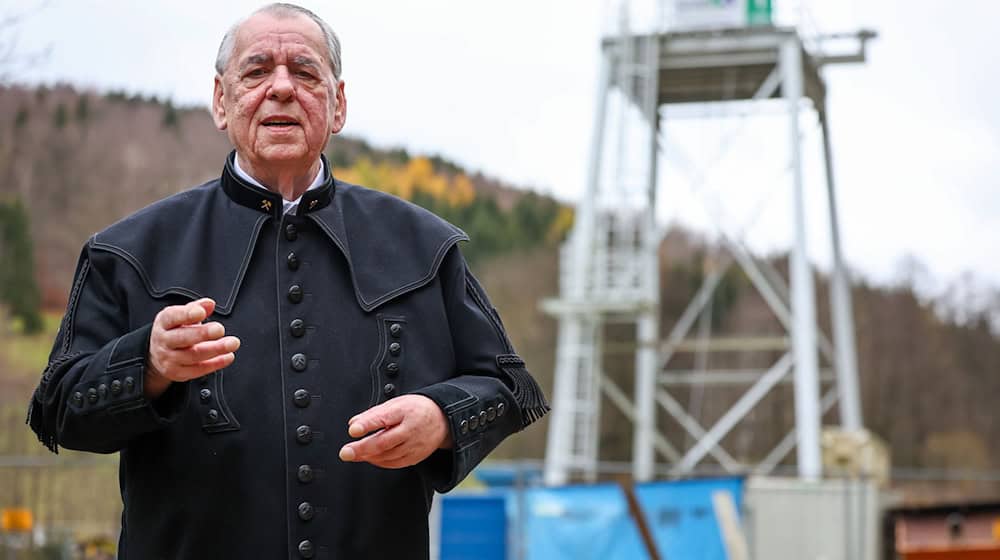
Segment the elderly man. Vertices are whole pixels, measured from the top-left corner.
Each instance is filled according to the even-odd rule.
[[[59,446],[102,453],[121,451],[120,480],[124,507],[119,558],[425,558],[428,553],[428,512],[433,490],[449,491],[505,437],[527,426],[548,410],[544,397],[510,344],[499,318],[462,258],[456,243],[467,238],[460,230],[416,206],[372,190],[336,181],[322,153],[330,136],[344,127],[346,103],[338,40],[329,26],[314,14],[296,6],[276,3],[260,9],[228,31],[218,53],[212,115],[235,147],[218,179],[158,202],[93,236],[83,249],[63,322],[29,412],[30,426],[54,452]]]

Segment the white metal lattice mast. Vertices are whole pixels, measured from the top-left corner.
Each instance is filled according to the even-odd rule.
[[[621,0],[619,32],[602,42],[602,65],[587,187],[578,207],[574,230],[562,252],[560,298],[543,304],[559,321],[556,376],[545,470],[546,483],[559,485],[575,477],[592,479],[597,475],[600,408],[603,395],[633,423],[633,476],[640,481],[653,477],[657,451],[677,474],[691,473],[708,455],[729,472],[769,472],[795,447],[800,476],[811,479],[822,475],[819,440],[821,415],[839,399],[841,424],[850,431],[862,428],[849,287],[840,247],[825,98],[826,87],[818,71],[824,64],[863,61],[866,41],[875,35],[869,32],[831,37],[840,42],[853,41],[857,50],[835,55],[821,51],[822,37],[810,37],[811,51],[794,27],[731,27],[680,31],[661,28],[664,1]],[[672,103],[714,103],[724,99],[757,103],[782,98],[787,112],[793,241],[788,283],[767,263],[754,260],[741,238],[716,231],[732,257],[717,264],[663,341],[659,338],[658,236],[655,221],[658,145],[662,141],[660,107]],[[668,368],[673,357],[690,345],[689,330],[706,309],[727,267],[738,264],[788,333],[777,360],[766,370],[681,373]],[[806,248],[801,116],[803,99],[813,101],[822,131],[834,261],[831,283],[831,312],[834,328],[833,342],[817,329],[812,275]],[[740,463],[720,443],[757,404],[792,371],[795,388],[795,427],[770,453],[750,464]],[[604,324],[611,322],[636,325],[634,401],[602,372]],[[745,383],[751,386],[707,429],[669,393],[670,386],[699,384],[706,388],[719,384]],[[694,441],[690,448],[678,450],[658,429],[659,408]],[[820,398],[819,353],[835,369],[837,384]],[[700,340],[700,349],[758,346],[758,339]],[[769,0],[743,0],[751,13],[759,3],[770,9]],[[774,342],[764,341],[762,350],[775,351]],[[629,24],[641,20],[646,28]],[[724,6],[707,0],[704,5]]]
[[[611,315],[618,322],[635,323],[640,343],[636,356],[637,390],[646,395],[632,415],[636,441],[653,442],[655,429],[655,404],[652,398],[656,383],[658,324],[658,265],[655,252],[658,242],[654,213],[655,203],[658,56],[656,34],[634,34],[628,25],[632,16],[625,1],[620,12],[620,42],[604,49],[587,190],[578,208],[573,232],[561,255],[560,299],[546,303],[546,308],[559,317],[559,329],[553,410],[547,449],[546,481],[551,484],[565,483],[573,474],[592,480],[597,473],[600,401],[608,381],[602,374],[603,326]],[[653,474],[653,450],[651,445],[635,445],[635,477],[648,480]],[[614,123],[614,130],[607,130],[608,119]]]

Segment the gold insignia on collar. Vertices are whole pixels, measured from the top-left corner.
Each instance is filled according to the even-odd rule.
[[[318,199],[314,199],[309,202],[308,209],[312,210],[317,204],[318,203]]]
[[[270,212],[272,205],[271,201],[265,199],[261,201],[260,208],[265,211]]]

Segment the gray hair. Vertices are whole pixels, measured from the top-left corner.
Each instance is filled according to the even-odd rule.
[[[302,15],[307,17],[317,24],[321,30],[327,47],[330,63],[334,78],[339,81],[342,68],[340,42],[332,28],[321,18],[313,12],[305,8],[289,3],[273,3],[262,7],[232,25],[224,36],[220,45],[215,62],[215,69],[219,76],[223,74],[232,56],[235,46],[236,35],[241,25],[251,17],[264,13],[279,18],[287,18]]]

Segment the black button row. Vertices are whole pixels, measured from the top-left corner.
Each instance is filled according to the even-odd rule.
[[[300,387],[293,392],[292,399],[295,406],[299,408],[304,408],[310,406],[311,398],[309,391]],[[310,521],[315,516],[315,508],[307,500],[297,505],[297,515],[304,522]],[[304,424],[296,427],[296,440],[301,444],[306,445],[312,442],[313,432],[310,426]],[[297,372],[304,372],[308,366],[308,357],[302,353],[296,353],[291,356],[290,362],[292,369]],[[315,556],[315,547],[310,540],[306,539],[299,542],[297,549],[300,557],[308,559]],[[310,465],[300,465],[297,470],[297,479],[304,484],[311,483],[314,478],[314,471]],[[298,338],[304,336],[306,328],[303,320],[299,318],[294,318],[289,325],[289,331],[292,336]],[[303,300],[304,292],[300,285],[294,284],[289,287],[287,294],[288,300],[295,305]],[[299,269],[301,263],[299,258],[293,251],[286,256],[286,263],[289,269],[294,271]],[[285,229],[285,236],[288,241],[295,241],[298,236],[297,227],[292,224],[288,224]]]
[[[391,361],[385,365],[385,371],[388,377],[394,378],[400,373],[400,364],[395,361]],[[392,341],[388,347],[388,352],[391,357],[398,358],[401,354],[403,349],[401,343],[397,341]],[[400,338],[403,331],[403,325],[399,323],[391,323],[389,327],[389,332],[392,338]],[[395,391],[395,387],[391,382],[384,386],[383,391],[386,396],[391,396]]]
[[[474,413],[467,418],[462,420],[459,425],[461,434],[465,434],[471,431],[474,431],[480,428],[485,428],[487,424],[491,423],[505,414],[506,405],[502,402],[494,406],[489,406],[487,409]]]
[[[293,396],[293,403],[301,409],[310,405],[311,394],[305,389],[301,388],[294,391]],[[301,425],[296,428],[296,440],[302,444],[309,444],[314,436],[311,427],[307,425]],[[302,521],[309,521],[315,516],[315,508],[307,501],[299,504],[297,508],[297,514]],[[310,540],[306,539],[299,542],[297,549],[301,557],[306,559],[313,558],[315,554],[315,547]],[[304,353],[296,353],[291,358],[292,369],[298,372],[306,371],[308,364],[308,359]],[[312,467],[308,465],[300,465],[297,471],[297,478],[302,483],[310,483],[314,478],[314,473]],[[302,301],[304,293],[300,285],[294,284],[288,288],[287,296],[289,301],[295,305]],[[297,338],[302,337],[305,333],[305,324],[302,319],[296,318],[290,323],[289,328],[291,335]],[[286,262],[289,269],[293,271],[300,269],[300,258],[292,251],[287,255]],[[285,238],[289,241],[295,241],[299,235],[295,224],[288,224],[285,228]]]
[[[91,387],[87,389],[86,393],[79,391],[75,391],[72,396],[72,402],[78,406],[83,406],[85,395],[87,401],[91,404],[96,404],[97,402],[108,398],[109,394],[113,396],[118,396],[124,391],[131,393],[135,387],[135,381],[133,377],[129,376],[124,379],[124,385],[121,380],[115,379],[109,384],[102,383],[96,387]]]
[[[210,408],[206,413],[205,419],[208,424],[214,424],[220,421],[221,416],[218,410],[214,408]],[[199,398],[202,403],[210,403],[212,396],[212,391],[207,387],[203,387],[198,392]]]

